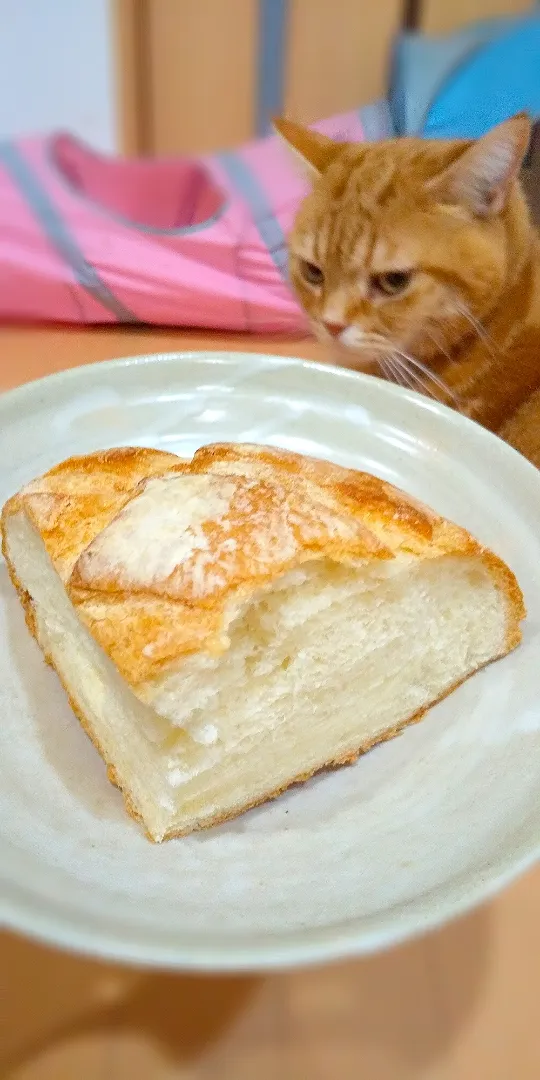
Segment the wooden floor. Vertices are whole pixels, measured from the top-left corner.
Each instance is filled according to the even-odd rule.
[[[0,1056],[0,1080],[442,1080],[540,1080],[540,871],[538,867],[491,904],[426,938],[374,958],[298,973],[268,977],[206,978],[140,972],[72,957],[7,934],[0,940],[0,968],[6,989]],[[0,331],[0,389],[67,366],[122,355],[178,348],[216,347],[221,339],[165,332],[105,331]],[[316,356],[317,348],[310,343],[266,342],[267,350]],[[228,339],[227,346],[264,349],[266,343]]]
[[[2,1080],[263,1080],[539,1080],[540,1068],[540,871],[535,871],[492,904],[422,940],[374,958],[301,973],[261,978],[205,978],[136,972],[66,956],[9,936],[1,943],[0,958],[3,971],[9,971],[5,1036],[0,1063]]]

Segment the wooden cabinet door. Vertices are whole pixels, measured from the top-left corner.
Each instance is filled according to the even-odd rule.
[[[258,0],[115,0],[120,78],[121,123],[123,147],[126,151],[158,154],[203,152],[233,146],[255,135],[261,10]],[[283,38],[283,109],[290,115],[306,122],[366,103],[385,92],[390,44],[400,20],[403,0],[290,0],[284,6],[286,20]]]
[[[254,0],[176,0],[149,0],[146,6],[147,59],[149,82],[148,124],[152,150],[157,153],[204,152],[243,141],[251,136],[253,127],[255,56],[254,50],[257,6]]]
[[[305,123],[368,103],[384,94],[388,76],[388,63],[392,39],[400,23],[403,0],[294,0],[290,0],[284,101],[287,115]]]
[[[442,33],[456,29],[476,20],[507,15],[519,15],[531,9],[532,0],[423,0],[422,9],[422,26],[428,33]]]

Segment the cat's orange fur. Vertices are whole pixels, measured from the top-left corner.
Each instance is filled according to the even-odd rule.
[[[339,363],[378,373],[436,397],[500,434],[540,468],[540,239],[531,224],[518,176],[531,130],[527,117],[517,116],[475,142],[448,142],[402,139],[370,144],[340,144],[284,119],[276,122],[277,130],[302,161],[312,179],[312,189],[299,210],[289,243],[291,281],[316,333],[328,344],[329,355]],[[392,296],[380,290],[396,282],[395,272],[405,272],[407,285]]]

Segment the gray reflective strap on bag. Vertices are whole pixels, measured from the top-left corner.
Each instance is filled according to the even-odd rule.
[[[256,132],[260,137],[269,133],[272,117],[281,114],[283,107],[285,61],[289,0],[259,0],[258,19],[258,52],[256,118]]]
[[[77,283],[121,323],[140,324],[141,320],[116,297],[107,284],[103,281],[95,267],[87,260],[68,224],[58,210],[37,176],[16,145],[11,142],[0,143],[0,164],[9,174],[16,188],[25,201],[43,232],[59,255],[70,267]]]

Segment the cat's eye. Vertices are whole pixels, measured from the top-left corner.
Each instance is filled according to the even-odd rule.
[[[317,286],[321,285],[324,280],[324,275],[321,269],[315,264],[306,260],[301,260],[300,266],[302,274],[306,282],[312,285]]]
[[[399,294],[405,290],[409,285],[413,276],[413,271],[404,271],[391,271],[384,273],[376,274],[371,277],[371,286],[374,291],[387,296],[394,296]]]

